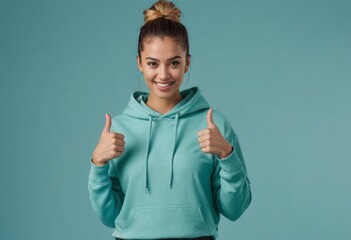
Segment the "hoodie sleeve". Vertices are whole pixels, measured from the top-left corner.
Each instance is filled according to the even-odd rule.
[[[251,202],[251,194],[250,181],[248,177],[244,160],[236,133],[231,128],[226,138],[232,145],[234,147],[230,155],[225,158],[221,159],[217,156],[214,156],[215,160],[214,172],[212,176],[212,190],[215,207],[218,209],[221,214],[230,220],[233,221],[237,220],[249,206]]]
[[[115,166],[111,159],[107,164],[101,166],[97,166],[90,160],[91,165],[90,170],[88,183],[88,187],[91,205],[92,205],[93,209],[100,219],[104,225],[109,226],[107,227],[115,228],[115,224],[114,222],[119,213],[123,203],[124,198],[124,194],[121,188],[118,178],[114,176],[115,170]]]

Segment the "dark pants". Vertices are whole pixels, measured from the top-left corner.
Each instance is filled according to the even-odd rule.
[[[213,240],[215,239],[211,236],[202,236],[204,237],[190,238],[173,238],[161,239],[164,240]],[[115,239],[118,240],[123,240],[125,239],[117,238]]]

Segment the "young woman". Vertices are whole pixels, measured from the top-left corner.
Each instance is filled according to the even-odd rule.
[[[111,118],[106,113],[106,122],[99,141],[92,155],[88,187],[92,206],[104,225],[114,228],[113,236],[117,239],[199,239],[205,240],[216,239],[220,217],[220,213],[232,221],[238,219],[251,203],[250,183],[237,135],[223,114],[211,108],[198,87],[192,87],[182,91],[179,90],[190,64],[190,58],[187,31],[183,24],[179,22],[181,11],[171,2],[160,0],[151,6],[149,10],[144,11],[144,24],[140,30],[137,60],[138,68],[142,73],[150,92],[135,91],[131,94],[129,103],[122,113]]]

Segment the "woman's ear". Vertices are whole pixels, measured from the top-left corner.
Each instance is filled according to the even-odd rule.
[[[189,54],[186,58],[186,64],[184,73],[186,73],[187,72],[190,65],[190,61],[191,55]]]
[[[136,59],[138,67],[141,72],[143,72],[142,65],[141,65],[139,56],[137,55]]]

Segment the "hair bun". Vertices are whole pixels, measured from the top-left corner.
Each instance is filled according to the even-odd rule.
[[[166,0],[158,0],[157,2],[152,5],[149,9],[145,10],[144,11],[144,24],[145,24],[150,21],[154,20],[161,17],[172,20],[178,22],[180,22],[181,12],[175,5],[173,2],[170,2]]]

